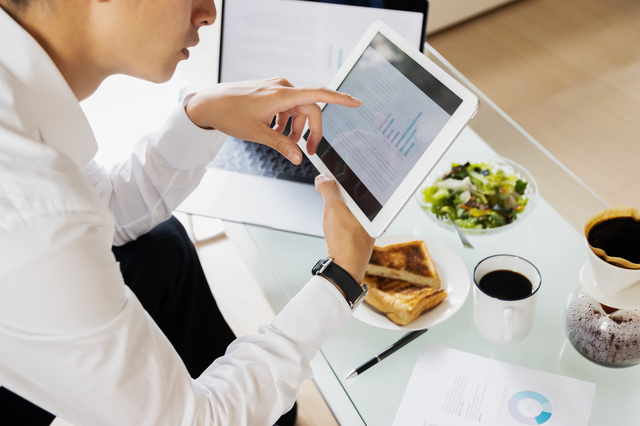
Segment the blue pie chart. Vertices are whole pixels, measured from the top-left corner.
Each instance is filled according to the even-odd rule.
[[[540,425],[545,423],[552,417],[552,409],[550,401],[543,395],[537,392],[531,391],[522,391],[515,394],[509,399],[508,404],[509,412],[514,419],[520,423],[526,425]]]

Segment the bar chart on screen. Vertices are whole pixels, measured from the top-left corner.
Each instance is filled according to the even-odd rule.
[[[420,143],[418,131],[421,126],[428,125],[428,123],[419,121],[424,116],[422,111],[410,113],[405,113],[397,107],[395,111],[387,113],[377,127],[377,134],[393,148],[395,148],[397,154],[402,157],[409,157],[418,143]]]
[[[336,152],[370,191],[379,203],[384,204],[431,144],[450,118],[448,113],[422,90],[416,90],[415,84],[370,45],[337,90],[356,96],[363,104],[354,110],[329,104],[323,111],[323,136],[329,141]]]

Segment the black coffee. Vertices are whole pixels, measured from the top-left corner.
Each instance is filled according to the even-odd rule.
[[[529,279],[519,273],[508,270],[498,270],[487,273],[480,279],[479,286],[482,291],[491,296],[503,300],[517,300],[522,299],[531,294],[533,290],[533,286]]]
[[[633,263],[640,264],[640,221],[637,221],[630,217],[622,217],[620,218],[614,218],[600,223],[591,228],[588,235],[589,244],[594,247],[604,250],[607,255],[611,257],[619,257],[627,260]]]

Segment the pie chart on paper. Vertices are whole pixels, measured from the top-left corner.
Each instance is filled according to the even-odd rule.
[[[509,399],[508,406],[509,412],[513,418],[521,424],[526,425],[540,425],[545,423],[552,417],[552,409],[550,401],[543,395],[537,392],[531,391],[522,391],[515,394]]]

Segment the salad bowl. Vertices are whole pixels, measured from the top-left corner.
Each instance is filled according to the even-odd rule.
[[[500,157],[462,159],[453,157],[444,157],[436,167],[428,176],[415,195],[416,200],[426,214],[440,225],[453,231],[453,227],[446,212],[455,209],[456,223],[463,232],[473,235],[491,234],[511,229],[514,225],[523,221],[533,210],[539,197],[538,188],[534,178],[525,168],[510,160]],[[483,165],[478,171],[472,170],[471,175],[462,180],[454,178],[469,174],[467,173],[456,173],[448,184],[443,184],[443,178],[452,173],[452,164],[463,166],[468,163],[472,165]],[[491,206],[480,207],[481,192],[494,192],[504,194],[497,203],[490,202]],[[439,197],[438,206],[434,208],[434,197]],[[441,188],[449,189],[449,197]],[[479,203],[474,206],[474,194]],[[463,194],[466,190],[469,194]],[[499,213],[502,217],[497,217]],[[440,214],[433,211],[437,210]]]

